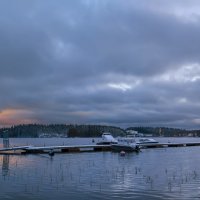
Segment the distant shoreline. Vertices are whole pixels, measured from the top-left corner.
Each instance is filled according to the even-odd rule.
[[[28,124],[24,125],[13,126],[9,128],[0,128],[0,138],[6,137],[21,138],[37,138],[42,137],[46,138],[59,137],[63,137],[63,138],[67,137],[71,138],[72,137],[101,137],[102,132],[110,132],[114,137],[119,136],[125,136],[127,131],[132,130],[141,133],[145,136],[150,135],[154,137],[200,137],[200,130],[188,130],[175,128],[161,127],[130,127],[126,129],[123,129],[119,127],[102,125],[78,125],[68,124],[70,125],[62,124],[51,124],[47,125],[35,124]]]

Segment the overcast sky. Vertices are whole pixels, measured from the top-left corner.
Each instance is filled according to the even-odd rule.
[[[96,124],[115,125],[123,128],[131,126],[159,126],[183,128],[200,128],[200,0],[194,0],[114,0],[36,0],[32,1],[22,0],[15,1],[9,0],[0,0],[0,7],[0,123],[1,127],[24,123],[57,123]]]

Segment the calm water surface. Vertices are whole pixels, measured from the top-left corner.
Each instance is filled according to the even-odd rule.
[[[140,153],[127,153],[125,157],[121,157],[118,153],[106,152],[85,153],[63,154],[56,154],[52,159],[47,155],[0,155],[0,165],[1,169],[0,174],[0,199],[34,199],[38,200],[49,199],[70,199],[74,200],[83,199],[148,199],[156,200],[167,199],[200,199],[200,147],[183,147],[179,148],[145,149]],[[14,145],[24,144],[51,145],[72,144],[86,144],[91,143],[92,139],[81,139],[57,138],[45,139],[11,139],[10,142]],[[180,138],[183,140],[200,140],[197,138]],[[164,140],[175,140],[179,141],[180,139],[168,138]]]

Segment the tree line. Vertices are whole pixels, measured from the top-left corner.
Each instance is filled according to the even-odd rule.
[[[189,136],[200,137],[200,130],[190,130],[174,128],[164,127],[130,127],[126,129],[129,130],[134,130],[139,132],[140,133],[147,134],[151,134],[152,136],[159,137],[185,137]]]
[[[125,130],[121,129],[122,128],[112,126],[92,125],[76,125],[68,124],[70,125],[60,124],[52,124],[48,125],[34,124],[28,124],[24,125],[21,125],[13,126],[9,128],[1,128],[0,131],[0,137],[4,137],[6,133],[9,137],[28,137],[35,138],[44,136],[47,137],[60,137],[58,136],[67,137],[99,137],[101,136],[103,132],[109,132],[113,134],[113,136],[117,136],[121,135],[121,136],[125,135]]]
[[[126,129],[121,129],[123,128],[113,126],[95,125],[84,125],[68,124],[70,125],[62,124],[52,124],[48,125],[38,124],[28,124],[24,125],[18,125],[7,128],[1,128],[0,131],[0,137],[5,137],[3,136],[8,135],[8,137],[28,137],[35,138],[44,136],[45,137],[99,137],[101,136],[103,132],[109,132],[115,136],[115,137],[120,136],[125,136],[127,130],[133,130],[138,132],[139,133],[143,133],[145,137],[145,135],[151,135],[157,137],[163,136],[164,137],[176,137],[191,136],[195,136],[200,137],[200,130],[189,130],[173,128],[161,127],[130,127]]]

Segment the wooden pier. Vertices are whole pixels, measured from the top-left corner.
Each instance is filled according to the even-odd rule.
[[[49,154],[50,151],[53,151],[55,153],[72,153],[91,152],[96,152],[111,151],[111,145],[72,145],[68,146],[62,145],[64,146],[43,146],[39,147],[33,146],[21,146],[4,148],[0,148],[0,154],[45,154]],[[167,148],[174,147],[172,148],[179,147],[186,147],[199,146],[200,148],[200,142],[192,142],[188,143],[164,143],[144,144],[140,144],[141,149],[150,148]]]

